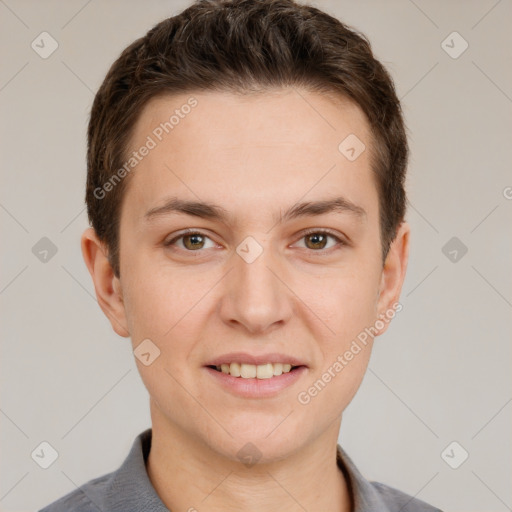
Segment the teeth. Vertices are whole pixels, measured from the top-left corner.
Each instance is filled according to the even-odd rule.
[[[248,378],[268,379],[291,371],[292,365],[290,364],[274,363],[268,363],[260,365],[255,365],[242,363],[242,364],[234,362],[230,364],[226,363],[216,367],[217,370],[235,377]]]

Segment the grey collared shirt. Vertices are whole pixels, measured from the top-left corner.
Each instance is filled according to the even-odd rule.
[[[151,445],[152,428],[149,428],[137,436],[127,457],[117,470],[88,482],[42,509],[38,512],[169,512],[157,494],[149,479],[145,466]],[[338,443],[337,450],[337,462],[347,481],[354,505],[353,512],[441,512],[440,510],[402,492],[381,483],[367,481]]]

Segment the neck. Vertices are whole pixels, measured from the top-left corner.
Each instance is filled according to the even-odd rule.
[[[172,511],[189,511],[206,510],[210,512],[225,511],[265,512],[275,511],[278,506],[281,512],[316,511],[351,512],[353,508],[346,480],[336,461],[336,444],[341,418],[327,434],[299,448],[287,458],[264,463],[256,463],[249,466],[221,455],[213,448],[187,433],[174,424],[170,424],[152,404],[152,440],[150,453],[146,465],[149,478],[161,500]]]

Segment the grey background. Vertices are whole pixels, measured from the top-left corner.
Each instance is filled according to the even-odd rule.
[[[510,1],[370,1],[358,2],[317,0],[315,4],[365,33],[394,78],[405,113],[412,152],[407,187],[410,202],[407,218],[413,229],[409,268],[401,299],[404,307],[385,334],[377,339],[367,375],[358,394],[345,413],[339,440],[367,478],[384,482],[449,511],[511,511],[511,324],[512,116],[512,6]],[[86,125],[93,96],[107,70],[123,48],[162,19],[189,5],[189,1],[46,1],[0,0],[1,67],[0,74],[1,136],[1,168],[0,211],[2,256],[0,278],[1,332],[1,461],[0,508],[4,511],[34,511],[89,480],[119,467],[137,434],[150,425],[147,393],[137,372],[128,340],[116,336],[96,302],[93,285],[82,259],[79,238],[87,223],[84,202]],[[58,459],[45,471],[30,456],[43,440],[58,450]],[[42,31],[48,31],[60,46],[44,60],[30,46]],[[452,58],[440,44],[456,30],[470,46],[457,58]],[[43,263],[31,250],[42,237],[48,237],[58,250]],[[455,236],[469,251],[453,263],[441,249]],[[444,460],[460,461],[461,447],[442,453],[455,440],[470,455],[458,469],[452,469]],[[462,48],[460,39],[446,40],[452,53]]]

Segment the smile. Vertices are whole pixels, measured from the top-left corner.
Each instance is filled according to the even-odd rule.
[[[213,380],[212,382],[219,386],[227,392],[238,397],[256,399],[276,397],[287,388],[291,386],[308,373],[308,367],[304,366],[293,366],[283,363],[270,363],[255,365],[252,364],[236,363],[229,364],[225,363],[219,366],[215,365],[209,365],[204,367],[207,373]],[[232,370],[235,375],[231,374]]]
[[[239,363],[233,362],[229,364],[213,365],[209,366],[209,367],[225,374],[246,379],[251,379],[255,378],[260,379],[267,379],[287,373],[298,367],[287,363],[269,363],[257,365],[246,363]]]

